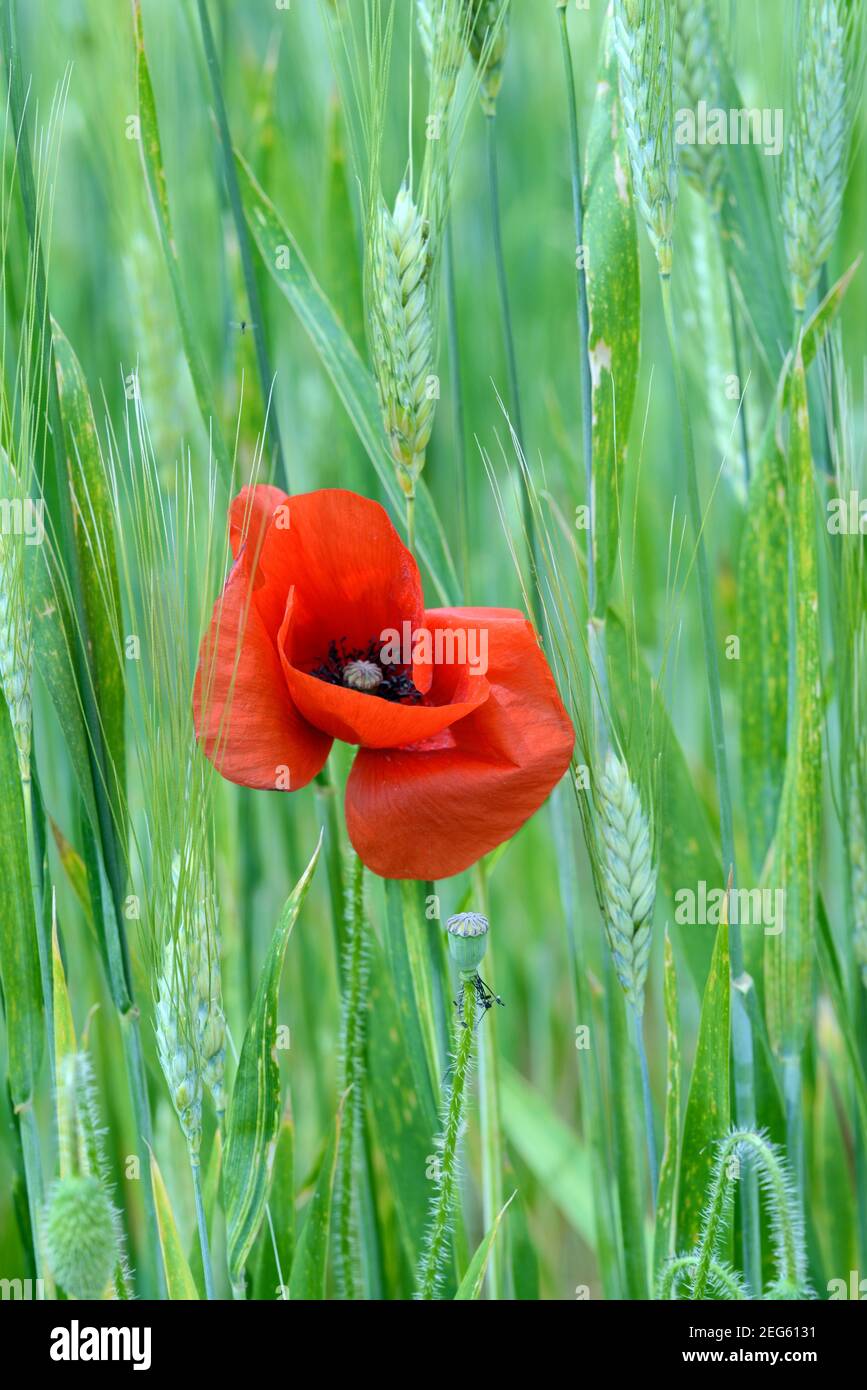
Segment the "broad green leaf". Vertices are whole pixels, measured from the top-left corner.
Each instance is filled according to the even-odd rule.
[[[513,1192],[495,1218],[490,1229],[476,1250],[455,1295],[455,1300],[474,1300],[479,1298],[483,1286],[490,1254],[502,1220],[517,1192]]]
[[[582,1141],[553,1110],[547,1100],[515,1070],[503,1061],[500,1067],[500,1095],[503,1123],[509,1147],[518,1154],[548,1197],[553,1201],[585,1243],[592,1249],[595,1241],[595,1226],[592,1209],[589,1155]]]
[[[611,25],[607,25],[601,57],[601,69],[591,118],[586,158],[584,239],[587,250],[586,272],[589,316],[589,350],[592,380],[593,495],[595,508],[596,616],[604,616],[617,561],[623,483],[622,471],[636,389],[639,363],[640,291],[637,230],[619,94],[617,62],[611,46]]]
[[[668,1033],[666,1094],[663,1149],[658,1184],[654,1249],[654,1270],[658,1271],[664,1262],[674,1254],[676,1249],[676,1221],[680,1148],[680,1116],[681,1068],[676,969],[670,935],[666,932],[665,940],[664,989],[665,1014]]]
[[[295,1132],[291,1106],[286,1103],[278,1135],[267,1214],[260,1236],[260,1255],[256,1278],[256,1297],[265,1300],[279,1299],[288,1295],[288,1284],[293,1261],[295,1242],[295,1187],[294,1166]]]
[[[78,552],[89,641],[88,668],[99,713],[103,740],[109,764],[106,769],[107,789],[118,825],[122,824],[125,784],[125,740],[124,727],[125,683],[120,651],[122,620],[116,560],[112,505],[89,393],[79,361],[57,322],[51,322],[60,404],[66,438],[72,499],[76,518],[76,545]]]
[[[151,1178],[155,1202],[160,1245],[165,1270],[167,1294],[170,1300],[197,1301],[199,1297],[195,1282],[183,1252],[169,1196],[155,1156],[151,1152],[150,1163]]]
[[[264,1216],[280,1121],[280,1081],[276,1055],[277,1009],[280,979],[288,940],[314,874],[322,844],[321,835],[309,863],[285,905],[271,941],[243,1041],[229,1109],[223,1187],[227,1234],[227,1256],[230,1278],[234,1287],[243,1285],[244,1267]]]
[[[730,1124],[730,968],[727,921],[721,921],[717,931],[715,947],[702,1002],[698,1039],[689,1088],[681,1148],[677,1229],[677,1249],[691,1251],[699,1242],[702,1209],[709,1184],[716,1146],[724,1136]]]
[[[230,489],[232,480],[232,463],[214,406],[212,388],[183,285],[175,240],[173,233],[154,94],[145,49],[140,0],[133,0],[136,59],[136,85],[140,131],[139,141],[146,184],[170,281],[187,364],[206,435],[211,440],[215,458],[225,486]]]
[[[764,958],[765,1007],[771,1043],[777,1056],[799,1056],[810,1023],[816,934],[816,900],[819,851],[822,768],[822,713],[817,551],[813,467],[810,439],[805,368],[799,355],[793,370],[787,483],[794,596],[792,604],[793,687],[791,691],[786,764],[775,842],[770,887],[784,892],[782,931],[765,935]]]
[[[25,812],[17,749],[5,697],[0,686],[0,868],[0,970],[6,1026],[8,1084],[14,1105],[21,1106],[32,1103],[43,1049],[44,1011],[36,924],[34,913]]]
[[[293,236],[266,195],[243,158],[237,155],[240,189],[246,215],[263,262],[307,332],[375,468],[397,519],[403,520],[406,502],[387,448],[375,383],[347,332],[307,264]],[[417,485],[416,516],[417,549],[444,604],[453,600],[460,587],[442,527],[423,481]]]
[[[751,482],[739,562],[739,632],[741,641],[740,682],[741,716],[741,760],[745,811],[753,872],[761,875],[776,827],[786,762],[788,681],[788,611],[785,598],[788,588],[788,515],[785,460],[773,429],[768,430]]]
[[[423,1090],[418,1086],[410,1058],[404,1020],[392,984],[391,974],[375,937],[370,939],[371,963],[368,991],[369,1008],[366,1029],[366,1054],[368,1075],[376,1081],[368,1089],[368,1100],[378,1148],[383,1157],[408,1267],[415,1270],[430,1208],[433,1184],[427,1174],[439,1122],[432,1096],[427,1105],[422,1098],[430,1088],[425,1074]]]
[[[400,1031],[412,1071],[414,1085],[432,1136],[439,1128],[437,1097],[439,1091],[435,1060],[435,1045],[425,1024],[425,1016],[430,1014],[423,991],[424,974],[420,935],[423,930],[440,930],[439,923],[415,920],[413,887],[397,880],[386,880],[385,946],[400,1018]]]
[[[776,161],[768,158],[753,143],[724,145],[726,193],[720,213],[725,257],[736,278],[740,291],[741,306],[747,317],[771,383],[775,385],[786,347],[792,340],[792,315],[781,238],[779,219],[772,215],[768,178]],[[744,109],[744,104],[722,50],[718,48],[717,53],[722,71],[722,106],[730,110]]]
[[[331,1136],[322,1161],[313,1194],[307,1209],[306,1218],[297,1242],[289,1282],[289,1300],[325,1300],[335,1174],[344,1106],[344,1097],[340,1103]]]

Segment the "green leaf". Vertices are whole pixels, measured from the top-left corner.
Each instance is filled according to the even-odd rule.
[[[291,1107],[288,1103],[284,1110],[277,1141],[268,1208],[269,1220],[264,1223],[260,1237],[261,1249],[256,1278],[256,1297],[265,1300],[283,1297],[288,1285],[294,1255],[295,1239],[295,1212],[294,1165],[295,1131]]]
[[[690,1251],[699,1243],[702,1210],[711,1175],[716,1145],[724,1136],[730,1124],[730,968],[727,921],[721,921],[717,931],[715,947],[702,1002],[699,1031],[688,1096],[681,1149],[677,1229],[677,1248]]]
[[[588,1247],[595,1248],[595,1224],[592,1210],[589,1155],[583,1143],[555,1112],[546,1099],[506,1062],[500,1062],[500,1095],[503,1123],[509,1146],[518,1154],[546,1194],[560,1210]]]
[[[680,1114],[681,1068],[676,969],[670,935],[666,932],[664,947],[664,998],[668,1040],[664,1140],[657,1195],[654,1252],[654,1271],[658,1270],[676,1251],[676,1219],[680,1146]]]
[[[55,919],[52,925],[51,943],[52,947],[53,1013],[53,1041],[55,1056],[54,1076],[61,1076],[64,1060],[77,1052],[77,1045],[73,1018],[66,977],[61,956]],[[67,1176],[63,1169],[64,1153],[64,1146],[60,1146],[61,1177]]]
[[[297,1243],[289,1283],[289,1300],[324,1300],[326,1296],[326,1284],[335,1175],[345,1097],[340,1102],[331,1136],[322,1160],[313,1195],[308,1206],[306,1218]]]
[[[439,1123],[436,1097],[439,1091],[435,1062],[435,1046],[426,1023],[430,1016],[431,1006],[424,994],[424,964],[420,936],[423,930],[439,930],[438,923],[415,920],[415,900],[412,885],[398,880],[386,880],[385,946],[400,1018],[400,1031],[412,1071],[414,1083],[431,1136],[438,1131]]]
[[[195,1282],[183,1252],[169,1196],[155,1157],[151,1152],[150,1163],[151,1178],[155,1202],[160,1245],[165,1269],[167,1293],[170,1300],[197,1301],[199,1297]]]
[[[394,1202],[406,1261],[415,1270],[430,1208],[431,1184],[426,1174],[436,1132],[440,1127],[432,1097],[428,1105],[422,1100],[430,1086],[425,1076],[423,1089],[419,1088],[410,1059],[408,1040],[403,1028],[404,1020],[392,986],[391,974],[375,937],[370,936],[371,964],[368,991],[369,1007],[366,1030],[366,1058],[368,1074],[377,1081],[367,1090],[377,1147],[384,1160],[391,1195]]]
[[[748,320],[771,382],[775,385],[786,345],[792,342],[792,314],[782,248],[779,219],[772,215],[767,175],[775,161],[767,159],[754,144],[733,144],[722,147],[726,164],[726,192],[721,211],[723,248],[727,264],[734,273],[740,289],[741,306]],[[722,50],[719,46],[717,52],[722,72],[722,106],[729,110],[744,109],[744,104]]]
[[[244,1267],[264,1216],[280,1121],[280,1081],[276,1055],[277,1009],[280,979],[288,940],[311,882],[323,843],[321,835],[310,861],[284,907],[272,939],[248,1022],[241,1050],[228,1117],[223,1189],[227,1232],[227,1256],[230,1278],[234,1287],[243,1285]]]
[[[0,869],[0,975],[6,1024],[8,1084],[14,1106],[20,1107],[32,1102],[43,1049],[44,1011],[36,923],[34,913],[25,812],[17,748],[6,701],[0,687]]]
[[[636,391],[639,363],[640,313],[640,287],[637,230],[619,94],[617,61],[611,46],[611,25],[607,25],[603,45],[600,74],[590,124],[586,159],[584,239],[587,249],[586,273],[589,315],[589,348],[592,376],[592,427],[597,595],[596,616],[604,616],[611,586],[616,572],[623,484],[622,471]]]
[[[633,1016],[614,972],[609,956],[606,952],[606,1022],[608,1035],[614,1138],[614,1152],[620,1212],[626,1294],[629,1299],[646,1300],[649,1296],[644,1221],[646,1202],[644,1150],[646,1145],[642,1102],[638,1085],[638,1056],[629,1025]]]
[[[788,589],[788,516],[785,461],[772,426],[767,432],[751,482],[739,562],[739,611],[738,628],[741,638],[740,686],[741,714],[741,760],[744,794],[744,806],[754,873],[761,874],[776,827],[786,762],[788,682],[788,610],[783,598]]]
[[[405,502],[386,443],[375,382],[342,323],[311,271],[293,237],[241,155],[236,155],[242,199],[251,230],[264,264],[308,334],[376,470],[396,517],[403,521]],[[416,536],[418,553],[428,570],[442,602],[448,604],[461,589],[443,530],[426,486],[419,481],[416,504]]]
[[[223,1146],[221,1133],[218,1128],[214,1134],[213,1140],[204,1177],[202,1195],[206,1230],[212,1231],[217,1207],[222,1169]],[[200,1237],[197,1228],[191,1239],[189,1264],[200,1299],[206,1298],[206,1286]]]
[[[353,343],[362,352],[364,344],[364,307],[361,268],[361,253],[350,188],[344,122],[339,96],[335,92],[332,97],[328,115],[326,191],[323,232],[325,264],[325,280],[331,292],[332,300],[342,319]]]
[[[783,929],[764,938],[765,1007],[771,1044],[778,1056],[799,1056],[811,1020],[815,948],[822,770],[822,714],[817,548],[813,469],[804,363],[799,355],[793,371],[787,484],[794,593],[793,611],[794,687],[791,692],[786,764],[774,850],[771,887],[784,891]]]
[[[476,1250],[455,1295],[455,1300],[474,1300],[479,1298],[484,1283],[489,1257],[502,1220],[517,1192],[513,1192],[495,1218],[489,1230]]]
[[[852,1018],[852,1012],[847,995],[843,971],[823,901],[820,896],[817,911],[817,942],[823,977],[831,998],[852,1068],[856,1098],[864,1139],[867,1140],[867,1083],[857,1030]]]
[[[72,498],[76,520],[75,532],[89,641],[88,670],[93,684],[107,760],[108,792],[117,825],[122,825],[125,783],[125,739],[124,728],[125,684],[120,649],[122,621],[113,524],[113,510],[88,389],[79,361],[58,324],[52,319],[52,334],[61,411],[66,437]]]
[[[183,285],[172,226],[154,95],[145,49],[140,0],[133,0],[133,10],[136,56],[136,83],[142,164],[151,205],[170,281],[187,364],[206,435],[211,440],[215,458],[225,485],[229,490],[232,482],[232,463],[214,406],[212,388]]]

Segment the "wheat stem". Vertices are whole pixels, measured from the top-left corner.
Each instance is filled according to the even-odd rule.
[[[648,1167],[652,1205],[655,1210],[659,1178],[659,1169],[655,1131],[647,1051],[643,1034],[641,1017],[633,1008],[631,1012],[640,1064],[644,1116],[648,1161]]]
[[[202,1260],[203,1273],[205,1285],[206,1299],[212,1301],[216,1298],[207,1226],[201,1187],[201,1169],[198,1160],[194,1161],[191,1154],[190,1162],[195,1202],[196,1217]]]
[[[472,979],[461,981],[462,1007],[460,1015],[463,1025],[458,1023],[452,1082],[445,1105],[444,1122],[438,1168],[438,1184],[425,1243],[425,1250],[420,1271],[418,1298],[425,1300],[435,1299],[447,1258],[448,1240],[458,1176],[458,1145],[464,1126],[467,1084],[470,1071],[475,1030],[473,1022],[476,1008],[475,988]]]

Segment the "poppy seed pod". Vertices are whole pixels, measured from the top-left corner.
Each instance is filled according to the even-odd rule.
[[[476,972],[486,952],[489,923],[487,918],[480,914],[469,912],[458,914],[449,918],[446,925],[449,953],[463,975],[471,975]]]

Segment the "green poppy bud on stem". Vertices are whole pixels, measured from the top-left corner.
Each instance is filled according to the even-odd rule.
[[[469,912],[455,915],[447,920],[448,946],[450,957],[458,967],[462,976],[471,976],[475,974],[486,952],[489,923],[487,918],[480,914]]]

